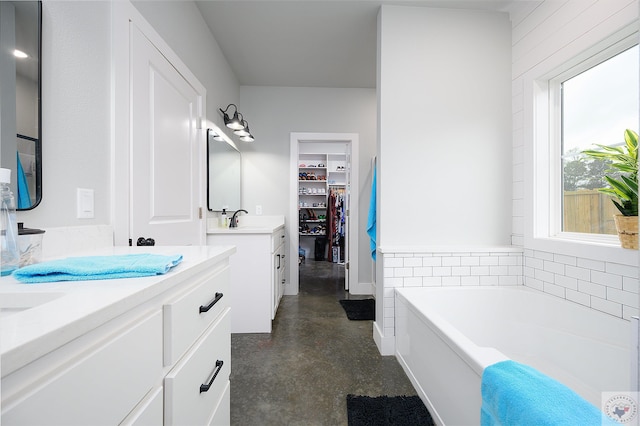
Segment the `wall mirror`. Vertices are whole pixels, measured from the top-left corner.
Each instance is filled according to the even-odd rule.
[[[208,149],[207,162],[207,203],[209,211],[221,211],[224,209],[228,211],[234,211],[241,208],[241,154],[231,141],[223,137],[223,133],[217,128],[207,129],[207,145]]]
[[[41,105],[41,42],[42,6],[40,1],[0,1],[0,92],[2,96],[0,107],[2,111],[0,125],[0,157],[1,167],[12,169],[11,184],[16,200],[17,210],[30,210],[39,204],[42,196]]]

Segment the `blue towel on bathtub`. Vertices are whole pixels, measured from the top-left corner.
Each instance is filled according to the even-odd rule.
[[[19,269],[13,272],[13,276],[18,280],[25,283],[38,283],[64,281],[99,280],[122,278],[131,278],[164,274],[182,261],[182,255],[163,255],[142,253],[124,255],[73,257],[34,264]]]
[[[531,367],[511,360],[507,360],[491,365],[484,370],[481,383],[482,402],[481,411],[481,426],[495,425],[542,426],[573,426],[577,425],[586,426],[614,425],[618,423],[609,418],[593,405],[566,386]]]

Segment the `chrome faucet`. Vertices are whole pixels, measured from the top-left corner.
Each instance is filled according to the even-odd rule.
[[[231,228],[236,228],[237,226],[237,216],[239,212],[243,212],[247,214],[249,212],[243,209],[242,209],[235,211],[231,218],[229,226]]]

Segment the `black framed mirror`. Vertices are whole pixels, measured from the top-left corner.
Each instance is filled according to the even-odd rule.
[[[17,210],[30,210],[37,206],[42,198],[42,146],[41,115],[41,67],[42,5],[41,1],[0,1],[0,91],[2,95],[0,107],[1,114],[0,123],[0,159],[1,167],[12,169],[11,184],[16,200]]]
[[[212,129],[207,129],[207,206],[210,211],[235,211],[241,208],[241,154],[235,146],[228,139],[223,137],[223,132],[217,128]]]

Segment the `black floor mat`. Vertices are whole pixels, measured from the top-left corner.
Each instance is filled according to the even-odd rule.
[[[418,396],[397,396],[391,397],[387,396],[371,397],[365,396],[347,395],[348,426],[381,426],[385,425],[402,426],[430,426],[435,424],[433,420],[422,401]]]
[[[340,303],[344,309],[347,315],[348,319],[353,320],[375,320],[375,299],[350,299],[348,300],[340,300]]]

